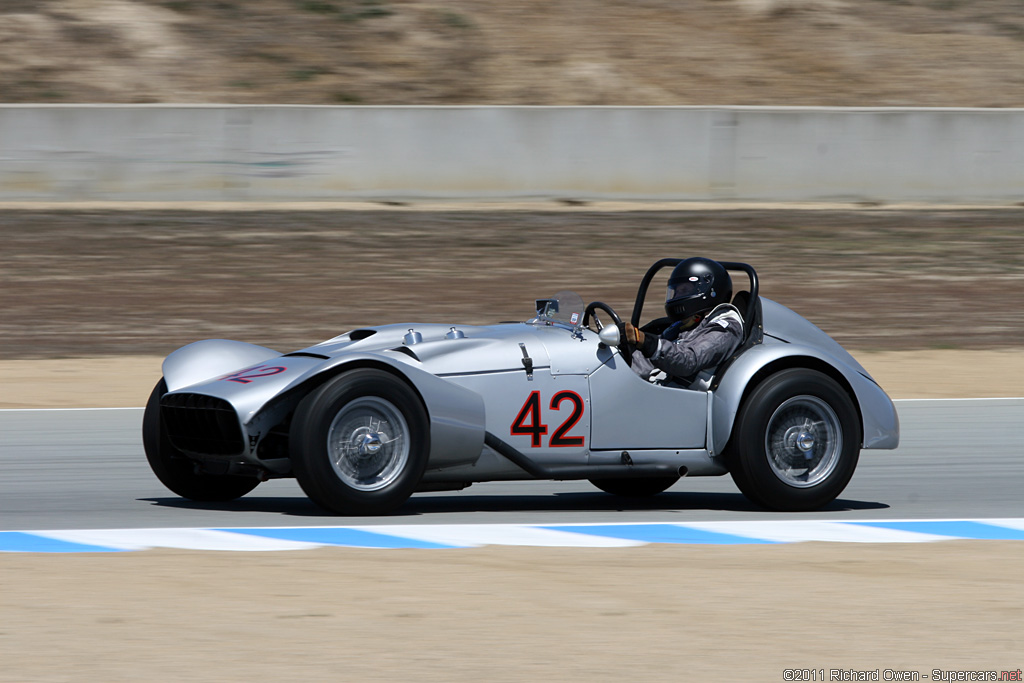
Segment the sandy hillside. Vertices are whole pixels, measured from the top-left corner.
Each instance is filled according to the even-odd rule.
[[[6,0],[0,4],[0,102],[184,102],[374,104],[492,104],[749,105],[1024,106],[1024,15],[1017,0],[629,0],[520,0],[509,4],[474,0],[50,0]]]

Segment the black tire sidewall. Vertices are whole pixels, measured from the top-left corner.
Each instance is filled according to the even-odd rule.
[[[305,397],[297,408],[290,436],[290,449],[294,473],[302,489],[315,503],[335,513],[350,515],[388,514],[401,505],[415,490],[426,468],[430,449],[428,416],[420,399],[404,380],[386,371],[368,368],[349,371],[335,377]],[[330,426],[338,412],[355,399],[371,396],[387,400],[402,414],[409,429],[409,456],[404,468],[394,481],[379,490],[365,491],[353,488],[338,477],[330,461],[327,445]]]
[[[835,380],[816,370],[796,368],[778,372],[760,383],[744,403],[737,416],[732,440],[726,450],[727,463],[734,480],[744,494],[755,503],[771,509],[787,511],[801,511],[817,509],[835,499],[849,483],[858,462],[861,441],[859,416],[849,395]],[[770,466],[764,443],[769,421],[779,406],[788,399],[803,395],[813,396],[826,402],[836,414],[841,432],[842,444],[838,463],[826,479],[811,487],[800,488],[789,485],[777,476]]]

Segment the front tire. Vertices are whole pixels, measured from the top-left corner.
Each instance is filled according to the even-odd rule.
[[[741,491],[753,502],[767,508],[782,511],[803,511],[817,509],[835,499],[849,483],[859,458],[860,434],[858,414],[850,397],[834,379],[814,370],[795,368],[778,372],[757,386],[738,412],[733,435],[725,451],[730,474]]]
[[[429,424],[426,412],[419,398],[403,380],[388,372],[375,369],[358,369],[340,375],[309,394],[298,406],[290,437],[290,449],[294,472],[302,489],[315,503],[328,510],[343,515],[389,514],[403,504],[414,491],[426,468],[429,452]]]
[[[143,443],[147,459],[155,475],[169,490],[182,497],[201,502],[222,502],[236,499],[250,492],[260,483],[257,478],[226,475],[213,475],[202,472],[197,463],[175,448],[168,437],[160,413],[160,399],[168,392],[165,380],[161,379],[152,392],[145,409],[143,421]]]

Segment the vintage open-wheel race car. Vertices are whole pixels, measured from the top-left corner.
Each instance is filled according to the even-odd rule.
[[[732,298],[744,319],[743,339],[732,358],[692,381],[649,382],[633,372],[620,318],[610,306],[565,291],[537,302],[535,318],[522,322],[485,325],[403,323],[359,328],[305,349],[283,354],[268,348],[230,340],[201,340],[171,352],[145,409],[143,433],[146,454],[156,476],[175,494],[201,502],[237,499],[269,478],[295,477],[305,493],[321,507],[345,515],[387,514],[417,491],[459,490],[475,482],[502,480],[588,480],[603,491],[628,497],[661,493],[683,477],[731,474],[742,493],[759,505],[776,510],[814,510],[834,500],[849,483],[862,449],[894,449],[899,441],[898,417],[890,399],[859,363],[834,340],[794,311],[759,295],[757,273],[747,264],[722,262],[727,270],[745,274],[750,286]],[[654,264],[642,278],[630,320],[647,333],[658,334],[669,322],[663,317],[640,325],[646,293],[656,273],[683,260],[669,257]]]

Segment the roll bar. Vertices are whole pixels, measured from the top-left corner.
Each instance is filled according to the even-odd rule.
[[[669,266],[674,267],[686,259],[676,258],[664,258],[653,264],[644,275],[639,287],[631,319],[632,326],[639,327],[643,305],[650,284],[656,274],[662,269]],[[746,321],[753,321],[758,301],[758,277],[753,267],[745,263],[721,261],[719,263],[728,271],[741,271],[746,273],[750,282],[750,296],[747,306],[747,310],[742,312]]]

